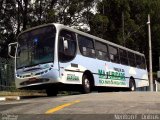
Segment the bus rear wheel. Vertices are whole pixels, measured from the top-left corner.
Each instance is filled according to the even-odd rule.
[[[91,91],[91,83],[88,76],[86,75],[84,75],[82,79],[82,93],[84,94],[92,92]]]
[[[134,80],[130,80],[129,85],[129,91],[136,91],[136,85]]]
[[[55,96],[57,96],[58,92],[58,90],[51,88],[47,88],[46,91],[48,97]]]

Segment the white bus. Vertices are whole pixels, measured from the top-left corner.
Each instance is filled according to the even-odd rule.
[[[55,96],[59,90],[65,89],[66,90],[71,89],[75,90],[79,90],[84,93],[89,93],[95,88],[100,88],[104,87],[111,88],[127,88],[132,91],[134,91],[140,87],[149,86],[148,75],[145,60],[145,55],[121,46],[100,38],[94,36],[71,28],[60,24],[50,23],[52,24],[48,24],[39,26],[26,30],[18,35],[17,42],[9,44],[9,55],[15,58],[15,79],[16,87],[20,89],[46,89],[47,96]],[[13,48],[16,48],[14,56],[10,54]]]

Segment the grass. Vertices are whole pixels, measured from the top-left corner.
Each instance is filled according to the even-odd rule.
[[[36,96],[34,97],[39,96],[47,96],[46,92],[43,90],[38,90],[40,91],[36,90],[16,90],[12,91],[0,91],[0,96]],[[72,95],[79,94],[79,92],[67,91],[59,91],[59,95],[63,95],[61,96],[68,95]]]
[[[19,91],[0,91],[0,96],[46,96],[46,93],[42,91],[33,91],[27,90],[29,91],[25,90],[27,91],[23,91],[17,90]]]

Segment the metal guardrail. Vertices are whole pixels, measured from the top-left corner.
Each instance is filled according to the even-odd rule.
[[[14,61],[12,59],[0,58],[0,91],[10,91],[15,90],[15,86],[14,75]]]

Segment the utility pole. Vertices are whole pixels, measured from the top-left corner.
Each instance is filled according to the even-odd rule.
[[[152,53],[151,40],[151,34],[150,21],[150,14],[148,14],[148,23],[147,21],[148,26],[148,30],[149,44],[149,70],[150,84],[150,91],[153,91],[153,81],[152,68]]]
[[[125,46],[125,42],[124,31],[124,12],[122,10],[122,32],[123,36],[122,34],[123,38],[123,46]]]
[[[160,69],[160,56],[159,58],[159,71]]]
[[[104,20],[102,23],[102,30],[103,30],[102,34],[102,38],[104,38]],[[104,2],[103,4],[103,17],[104,15]]]

